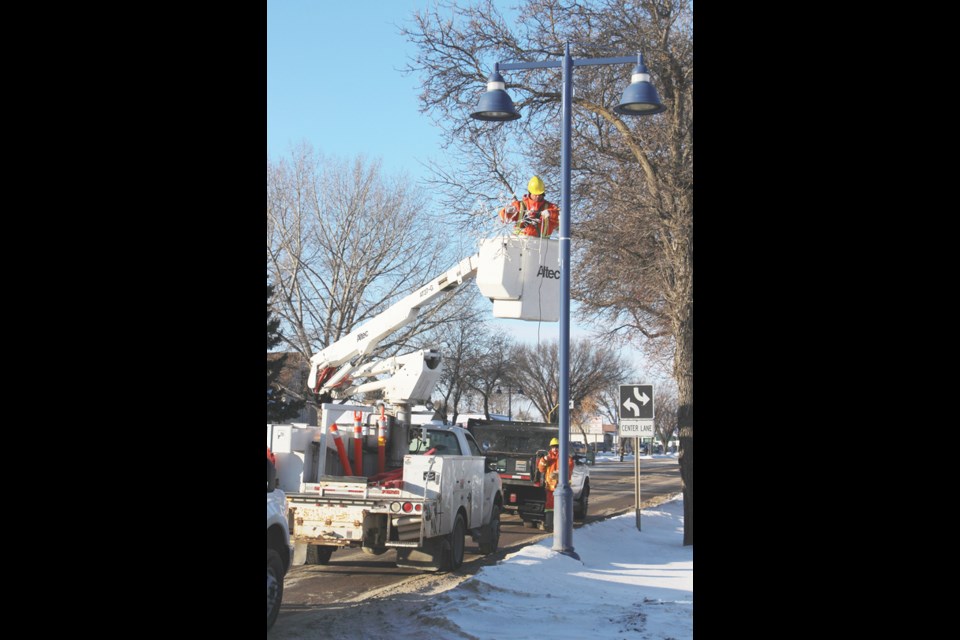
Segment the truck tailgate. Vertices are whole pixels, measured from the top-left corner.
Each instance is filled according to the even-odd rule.
[[[331,504],[319,504],[304,503],[294,500],[295,509],[294,518],[294,536],[300,538],[314,539],[335,544],[339,541],[362,541],[363,529],[364,508],[356,505],[348,506],[343,506]]]

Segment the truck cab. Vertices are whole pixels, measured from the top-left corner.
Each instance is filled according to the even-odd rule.
[[[411,427],[409,453],[414,454],[422,454],[431,449],[437,454],[477,456],[484,457],[483,451],[470,432],[460,427],[445,425],[436,421],[432,421],[421,425]]]

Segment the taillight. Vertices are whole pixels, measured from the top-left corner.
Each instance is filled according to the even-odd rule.
[[[408,502],[404,502],[406,503],[403,503],[402,508],[403,512],[408,513],[412,511],[413,507],[412,503]]]
[[[517,497],[516,494],[511,493],[509,497],[509,502],[514,503],[518,502],[517,501]]]

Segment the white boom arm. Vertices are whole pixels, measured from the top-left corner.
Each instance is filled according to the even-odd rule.
[[[311,357],[308,385],[315,393],[320,393],[333,387],[342,381],[355,367],[350,361],[359,356],[370,353],[384,338],[415,319],[421,307],[447,291],[476,276],[479,263],[479,254],[463,259],[455,266],[350,333]],[[362,375],[373,375],[369,370]]]
[[[350,375],[352,379],[351,384],[345,388],[332,390],[333,398],[345,398],[356,394],[382,389],[385,401],[392,404],[398,404],[429,400],[442,371],[440,353],[435,350],[420,350],[415,352],[378,361],[369,362],[354,369]],[[386,378],[363,382],[361,378],[377,376],[382,374],[391,374]]]

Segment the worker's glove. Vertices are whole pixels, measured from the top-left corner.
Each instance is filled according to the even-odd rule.
[[[512,214],[517,212],[517,208],[515,206],[511,205],[505,208],[505,212],[509,214]]]

